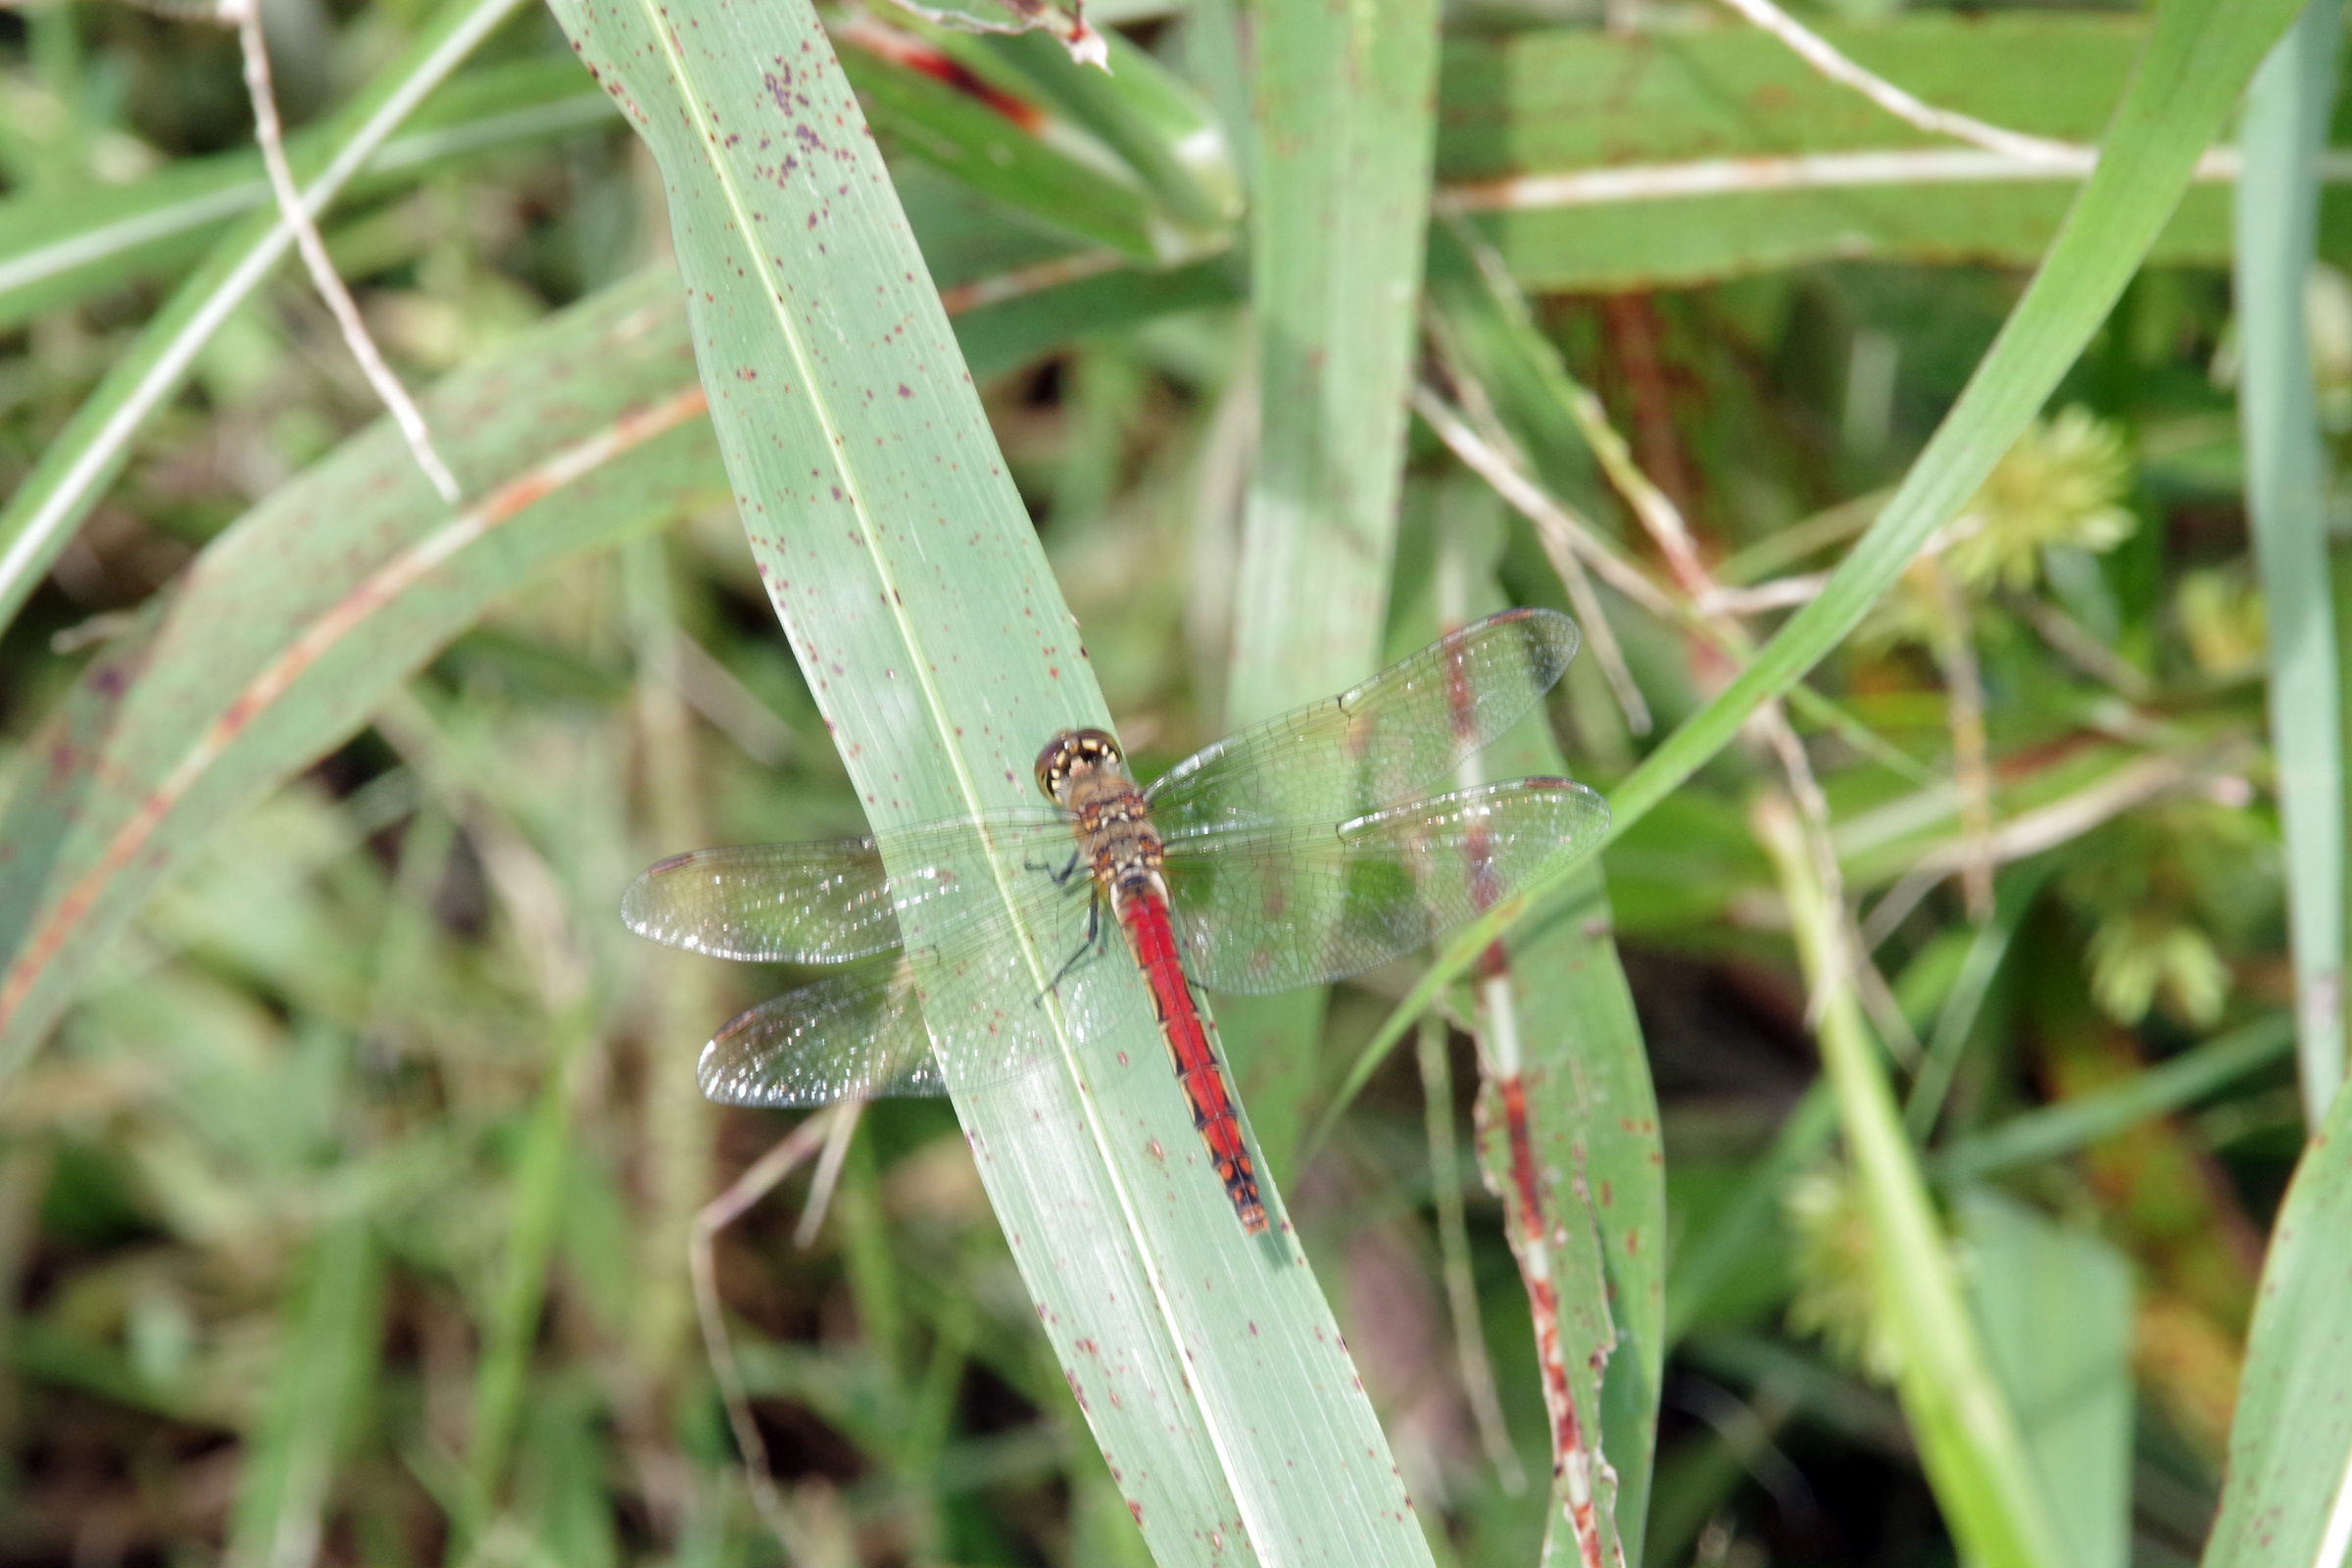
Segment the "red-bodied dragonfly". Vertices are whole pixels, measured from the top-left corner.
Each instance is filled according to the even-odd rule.
[[[1115,1031],[1134,986],[1101,983],[1105,910],[1123,932],[1207,1152],[1247,1232],[1266,1226],[1250,1157],[1213,1042],[1191,988],[1261,995],[1348,977],[1412,951],[1501,898],[1558,858],[1591,852],[1606,831],[1608,808],[1593,792],[1563,778],[1536,778],[1424,795],[1541,703],[1578,646],[1566,615],[1522,608],[1467,625],[1342,695],[1254,725],[1197,753],[1139,790],[1112,736],[1096,729],[1063,730],[1044,746],[1035,775],[1052,808],[991,812],[846,841],[707,849],[659,861],[626,890],[622,917],[636,933],[694,952],[742,960],[850,967],[741,1013],[705,1046],[698,1072],[704,1093],[719,1102],[791,1107],[979,1086],[1035,1068],[1056,1053],[1048,1001],[1078,1047]]]

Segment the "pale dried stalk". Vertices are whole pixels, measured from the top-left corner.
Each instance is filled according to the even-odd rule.
[[[2223,778],[2234,773],[2250,757],[2246,745],[2240,740],[2208,754],[2169,753],[2143,758],[2126,765],[2108,778],[2040,808],[2023,813],[2000,825],[1989,838],[1985,851],[1997,865],[2056,848],[2124,811],[2180,785],[2200,779]],[[1959,867],[1967,847],[1950,843],[1930,852],[1920,859],[1914,873],[1943,877]]]
[[[1828,572],[1800,574],[1750,586],[1712,586],[1698,600],[1695,607],[1699,613],[1709,615],[1741,616],[1797,607],[1818,596],[1828,579]]]
[[[789,754],[795,737],[789,725],[683,628],[675,628],[667,665],[659,672],[675,693],[753,760],[771,767],[782,762]]]
[[[1640,165],[1529,174],[1451,186],[1437,192],[1432,208],[1441,216],[1580,208],[1763,192],[2071,180],[2087,177],[2097,159],[2087,147],[2067,163],[2027,160],[1980,149],[1863,149],[1841,152]],[[2202,156],[2192,177],[2207,182],[2235,179],[2240,163],[2234,148],[2216,148]],[[2319,160],[2317,173],[2323,183],[2339,184],[2352,179],[2352,155],[2327,153]]]
[[[1694,540],[1679,508],[1642,470],[1623,437],[1610,420],[1597,396],[1579,382],[1568,380],[1568,410],[1612,486],[1616,488],[1658,547],[1681,589],[1694,604],[1716,590],[1715,585],[1698,554]]]
[[[2196,781],[2229,778],[2247,760],[2251,750],[2241,738],[2201,756],[2180,750],[2139,758],[2097,782],[2046,806],[2011,817],[1987,836],[1982,852],[1994,867],[2064,845],[2129,809],[2175,789]],[[1969,845],[1949,842],[1926,853],[1874,908],[1864,928],[1864,943],[1875,948],[1932,889],[1964,865]]]
[[[835,1118],[812,1174],[809,1193],[801,1218],[794,1231],[794,1246],[805,1250],[813,1244],[830,1207],[862,1108],[862,1102],[852,1102],[844,1107],[844,1113]]]
[[[314,284],[335,318],[350,352],[399,428],[418,466],[444,501],[453,506],[462,500],[463,490],[434,446],[421,413],[383,360],[323,245],[312,212],[296,184],[285,154],[258,0],[220,0],[218,15],[237,29],[255,121],[255,135],[281,217],[293,234]]]
[[[2147,703],[2154,695],[2153,684],[2145,674],[2052,603],[2030,593],[2006,596],[2004,606],[2029,623],[2053,650],[2087,675],[2110,686],[2132,703]]]
[[[1671,594],[1608,545],[1590,521],[1544,489],[1513,462],[1473,431],[1464,416],[1425,384],[1416,384],[1411,393],[1412,407],[1461,462],[1484,479],[1533,525],[1553,561],[1571,553],[1627,598],[1668,622],[1682,622],[1687,612]]]
[[[1722,0],[1750,23],[1775,36],[1827,79],[1855,90],[1881,108],[1920,129],[1969,143],[2021,161],[2062,164],[2096,155],[2093,149],[2005,129],[1955,112],[1936,108],[1861,67],[1779,8],[1772,0]]]
[[[695,1217],[688,1259],[702,1334],[733,1434],[741,1450],[754,1505],[786,1551],[788,1560],[804,1560],[802,1532],[775,1488],[763,1440],[750,1410],[749,1397],[726,1327],[716,1286],[712,1250],[713,1237],[795,1171],[811,1153],[833,1137],[837,1122],[855,1124],[860,1103],[852,1102],[820,1109],[807,1118]]]
[[[1586,623],[1589,641],[1632,734],[1645,737],[1652,729],[1652,716],[1625,659],[1622,647],[1592,588],[1589,574],[1573,551],[1555,549],[1538,533],[1577,613]],[[1528,471],[1531,466],[1501,422],[1483,384],[1464,366],[1455,341],[1442,319],[1433,314],[1427,318],[1428,337],[1460,401],[1462,411],[1476,426],[1480,438],[1517,471]]]

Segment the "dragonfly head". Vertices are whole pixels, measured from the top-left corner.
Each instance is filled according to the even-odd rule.
[[[1084,728],[1061,731],[1040,752],[1035,764],[1037,784],[1049,799],[1062,805],[1067,779],[1080,768],[1099,770],[1106,765],[1116,767],[1123,763],[1123,755],[1114,737],[1102,729]]]

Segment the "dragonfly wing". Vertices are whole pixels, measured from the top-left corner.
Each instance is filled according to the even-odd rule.
[[[816,1106],[841,1101],[944,1094],[945,1090],[924,1024],[911,965],[904,962],[863,966],[780,995],[739,1015],[705,1046],[698,1066],[698,1079],[706,1098],[724,1103],[768,1106]]]
[[[1008,900],[939,921],[936,905],[923,904],[905,915],[907,933],[923,944],[890,963],[865,963],[773,999],[740,1015],[705,1047],[698,1075],[706,1096],[721,1102],[777,1106],[817,1105],[843,1100],[936,1095],[1004,1081],[1033,1070],[1059,1050],[1045,1000],[1052,989],[1056,1008],[1087,1032],[1094,966],[1114,947],[1108,924],[1090,920],[1092,883],[1081,876],[1057,883],[1042,868],[1021,870],[1004,891]],[[975,854],[945,861],[968,887],[983,880]]]
[[[1016,864],[1025,853],[1068,853],[1070,830],[1058,812],[996,813],[975,823],[929,823],[875,839],[731,847],[691,852],[660,861],[632,882],[622,899],[623,922],[640,935],[690,951],[745,961],[830,963],[876,956],[902,946],[904,926],[920,926],[930,942],[959,921],[994,907],[992,878],[975,876],[982,832],[998,842]]]
[[[1209,988],[1251,995],[1343,979],[1412,951],[1516,890],[1557,858],[1591,853],[1607,832],[1608,807],[1594,792],[1565,779],[1529,779],[1412,801],[1335,825],[1297,823],[1225,829],[1170,845],[1163,871],[1191,973]]]
[[[1579,642],[1569,617],[1547,610],[1518,609],[1469,624],[1346,693],[1246,729],[1180,761],[1147,792],[1154,823],[1165,840],[1239,825],[1339,822],[1419,795],[1447,780],[1461,760],[1493,741],[1538,705],[1563,672]]]

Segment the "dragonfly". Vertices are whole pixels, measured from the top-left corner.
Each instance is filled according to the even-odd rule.
[[[1246,728],[1184,759],[1147,787],[1138,787],[1113,735],[1096,728],[1065,729],[1047,740],[1034,768],[1046,808],[990,811],[841,841],[714,848],[662,858],[626,889],[621,914],[638,935],[724,959],[826,966],[835,972],[743,1011],[703,1048],[697,1075],[707,1097],[736,1105],[800,1106],[975,1088],[1037,1069],[1062,1054],[1049,1002],[1075,1050],[1117,1033],[1139,1001],[1103,961],[1119,932],[1213,1168],[1248,1234],[1268,1223],[1240,1116],[1197,989],[1259,995],[1341,980],[1415,951],[1569,857],[1589,855],[1605,836],[1609,811],[1597,794],[1565,778],[1542,777],[1449,789],[1466,760],[1539,706],[1578,647],[1574,622],[1553,611],[1515,608],[1464,626],[1345,693]]]

